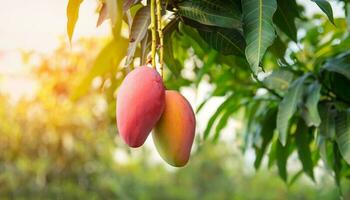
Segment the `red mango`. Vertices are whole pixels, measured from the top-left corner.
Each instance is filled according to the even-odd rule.
[[[153,132],[153,139],[156,147],[159,153],[164,160],[171,165],[177,167],[181,167],[185,165],[188,161],[190,156],[192,144],[193,144],[195,133],[195,127],[196,125],[195,116],[191,106],[187,100],[179,93],[175,91],[166,91],[165,96],[165,108],[163,114],[161,118],[156,125]]]
[[[117,125],[119,133],[127,145],[134,148],[142,146],[147,138],[152,129],[160,118],[163,112],[165,105],[165,90],[162,79],[156,70],[145,66],[137,68],[128,74],[122,83],[118,91],[117,98]]]

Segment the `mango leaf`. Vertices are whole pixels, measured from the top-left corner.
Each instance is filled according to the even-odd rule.
[[[186,17],[190,19],[206,25],[221,27],[226,28],[240,28],[242,24],[241,19],[241,13],[236,5],[232,4],[226,5],[228,3],[223,3],[222,0],[204,0],[198,1],[188,0],[182,2],[178,4],[178,14],[183,17]]]
[[[317,137],[317,145],[319,152],[321,158],[327,169],[331,169],[333,164],[332,157],[333,159],[333,155],[332,144],[327,138],[322,135],[318,134]]]
[[[344,76],[348,79],[350,80],[350,53],[348,52],[340,55],[335,58],[329,59],[324,66],[324,68],[325,70],[338,73]]]
[[[308,88],[306,101],[302,111],[302,115],[308,127],[313,126],[317,127],[320,125],[321,121],[320,116],[318,110],[318,104],[321,96],[320,91],[321,93],[321,85],[318,83],[313,83],[315,84],[311,84]]]
[[[312,156],[311,158],[310,141],[310,133],[307,126],[306,125],[303,120],[300,119],[297,125],[296,134],[295,132],[296,143],[298,155],[303,167],[303,171],[313,180],[314,180],[313,166]]]
[[[130,9],[131,6],[140,2],[142,1],[140,0],[123,0],[123,10],[124,12]]]
[[[278,141],[276,141],[276,149],[275,153],[276,155],[276,159],[279,176],[286,182],[287,182],[288,178],[287,167],[287,163],[289,155],[289,149],[288,151],[289,145],[284,146]]]
[[[336,142],[337,142],[340,153],[344,159],[349,165],[350,163],[350,109],[349,109],[345,111],[340,111],[337,113],[336,120]]]
[[[136,14],[133,21],[129,37],[129,46],[127,52],[127,56],[125,64],[128,67],[131,63],[137,47],[138,45],[146,35],[147,31],[148,31],[148,27],[150,23],[150,8],[147,6],[139,9]]]
[[[275,37],[275,32],[272,21],[272,18],[277,8],[276,0],[242,0],[243,18],[244,26],[243,28],[247,45],[245,52],[245,54],[253,72],[255,75],[258,71],[260,62],[264,55],[268,47],[271,46],[274,41]]]
[[[295,80],[289,88],[282,101],[279,106],[277,117],[277,128],[279,132],[279,139],[283,147],[286,143],[287,137],[287,130],[289,125],[289,121],[297,110],[298,103],[301,101],[304,89],[304,83],[307,78],[308,78],[309,74],[307,74]]]
[[[335,135],[336,130],[335,127],[335,118],[336,114],[335,110],[332,109],[332,105],[328,103],[323,103],[319,105],[319,111],[322,122],[319,127],[318,130],[318,134],[319,134],[326,139],[333,139]]]
[[[296,42],[297,40],[297,29],[295,23],[295,19],[298,15],[298,10],[297,5],[295,0],[277,0],[277,6],[278,4],[277,10],[273,18],[274,24],[276,24],[280,30],[281,30],[289,37],[294,41]]]
[[[337,185],[341,190],[341,177],[342,163],[341,152],[339,150],[339,145],[338,147],[337,143],[333,143],[333,151],[334,157],[333,168],[335,181]]]
[[[105,0],[108,12],[108,15],[111,20],[113,27],[117,22],[120,17],[121,19],[122,14],[120,13],[121,9],[119,3],[121,1],[113,0]]]
[[[259,148],[256,147],[256,158],[254,164],[255,168],[258,169],[259,169],[263,157],[265,153],[267,148],[273,137],[273,134],[276,127],[276,123],[277,109],[269,109],[269,110],[265,116],[264,115],[264,119],[261,123],[262,127],[260,133],[261,136],[263,141],[262,142],[261,147]]]
[[[164,61],[170,71],[177,77],[179,76],[182,68],[181,65],[178,60],[175,59],[174,54],[173,43],[175,30],[177,29],[179,24],[179,20],[177,18],[172,20],[164,27],[163,31],[164,37]]]
[[[328,18],[331,22],[331,23],[335,24],[334,23],[333,11],[331,5],[328,1],[329,0],[311,0],[316,3],[322,11],[326,14]]]
[[[108,12],[106,3],[103,3],[99,11],[99,16],[97,22],[96,27],[98,27],[106,20],[108,16]]]
[[[68,1],[67,12],[67,31],[70,42],[71,41],[73,36],[75,26],[78,19],[80,6],[83,1],[84,0],[70,0]]]
[[[279,69],[274,71],[268,76],[263,80],[264,83],[268,88],[279,91],[280,92],[285,92],[289,87],[294,77],[293,73],[289,71],[282,68]]]
[[[94,63],[91,68],[89,72],[83,78],[80,82],[74,89],[71,97],[74,101],[87,93],[91,85],[92,80],[97,76],[101,76],[112,71],[116,69],[125,55],[127,46],[127,40],[121,37],[117,41],[113,40],[106,44],[106,45],[100,52],[97,56]]]
[[[213,126],[217,119],[222,113],[225,110],[232,105],[233,102],[235,102],[234,96],[230,96],[217,108],[216,112],[212,115],[207,124],[207,126],[204,132],[204,139],[207,139]]]
[[[226,55],[231,55],[244,56],[244,52],[246,44],[243,36],[242,33],[235,29],[217,29],[210,31],[198,30],[199,33],[206,42],[213,48],[220,52],[221,54]]]

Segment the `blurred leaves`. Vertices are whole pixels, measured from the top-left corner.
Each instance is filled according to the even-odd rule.
[[[75,26],[78,19],[79,14],[79,10],[80,6],[83,1],[84,0],[70,0],[68,1],[67,12],[67,31],[69,39],[71,42],[73,35]]]

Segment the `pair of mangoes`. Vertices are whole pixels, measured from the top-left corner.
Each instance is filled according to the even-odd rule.
[[[131,147],[136,148],[142,146],[153,128],[153,140],[159,153],[164,160],[171,165],[178,167],[184,166],[188,162],[194,138],[195,130],[195,116],[191,106],[185,98],[179,93],[175,91],[165,90],[162,78],[155,69],[145,66],[137,68],[128,74],[121,85],[118,92],[117,99],[117,124],[119,132],[125,143]]]

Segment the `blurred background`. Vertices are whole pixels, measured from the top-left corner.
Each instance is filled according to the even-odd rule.
[[[0,98],[0,199],[209,199],[338,199],[339,193],[330,175],[323,169],[316,169],[317,178],[316,183],[303,175],[298,180],[300,167],[295,156],[288,161],[288,167],[293,171],[296,182],[284,183],[278,176],[275,168],[268,169],[267,162],[259,171],[255,171],[251,152],[242,152],[239,145],[240,140],[235,130],[242,128],[240,121],[232,119],[217,143],[200,141],[198,136],[189,165],[180,169],[172,168],[160,159],[153,146],[151,137],[147,141],[145,147],[136,150],[127,148],[117,134],[114,116],[115,107],[109,105],[110,99],[104,85],[109,84],[96,77],[92,82],[90,90],[79,99],[72,98],[72,93],[76,93],[76,87],[88,72],[98,53],[108,41],[111,36],[110,24],[104,23],[98,28],[94,25],[98,17],[96,12],[97,2],[92,0],[86,0],[82,5],[73,41],[69,43],[66,34],[66,9],[67,1],[58,0],[12,1],[0,0]],[[206,107],[205,112],[197,115],[198,133],[205,127],[210,113],[214,112],[220,100],[214,98]],[[195,108],[209,86],[202,84],[198,93],[189,88],[181,88],[181,92],[188,98]],[[350,199],[350,189],[344,191],[344,199]],[[343,13],[335,11],[336,16]],[[311,13],[317,11],[310,9]]]

